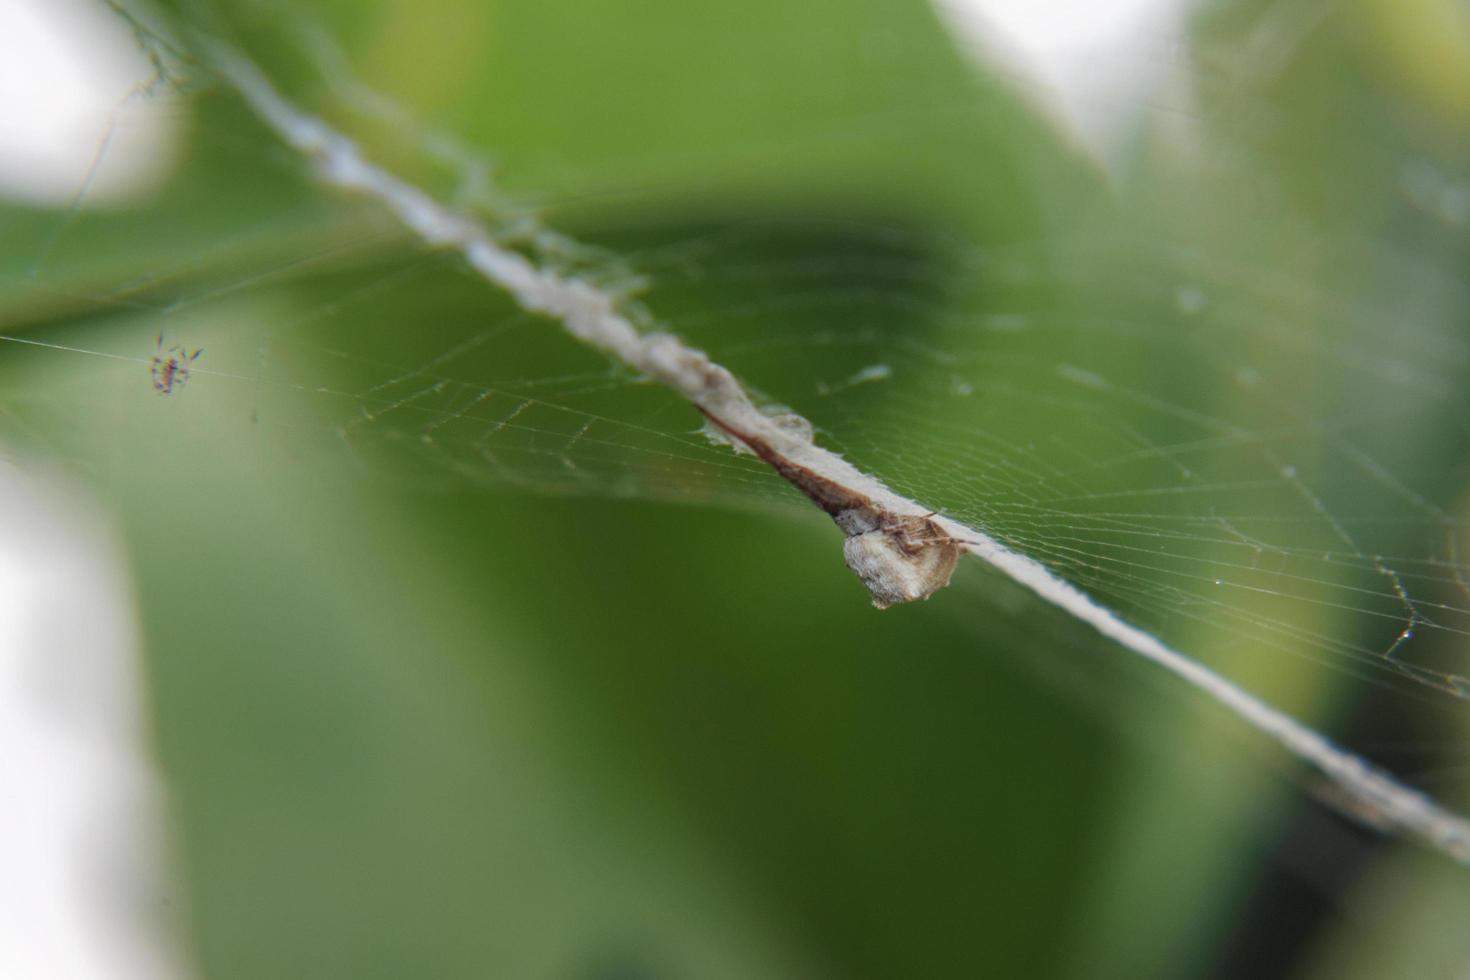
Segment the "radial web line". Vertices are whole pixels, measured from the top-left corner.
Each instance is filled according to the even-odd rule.
[[[371,196],[431,247],[454,247],[482,277],[509,293],[524,310],[549,315],[577,340],[672,388],[701,411],[757,439],[795,465],[900,517],[929,517],[963,546],[1017,583],[1136,654],[1176,675],[1321,772],[1344,792],[1351,805],[1343,811],[1370,825],[1411,835],[1470,866],[1470,822],[1331,741],[1313,729],[1128,622],[1033,559],[1010,549],[982,531],[945,517],[900,494],[810,440],[810,428],[774,419],[760,410],[728,370],[666,332],[641,333],[616,309],[617,297],[579,278],[560,275],[497,243],[483,226],[366,160],[352,140],[286,101],[252,62],[222,41],[204,41],[216,68],[256,114],[285,143],[312,161],[325,184]]]

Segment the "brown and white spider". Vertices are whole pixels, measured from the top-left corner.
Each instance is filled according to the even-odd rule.
[[[178,344],[164,350],[163,339],[161,332],[158,336],[156,352],[152,359],[151,372],[154,390],[163,395],[169,395],[186,384],[189,377],[190,366],[202,353],[202,349],[197,349],[190,353]]]
[[[741,432],[700,406],[700,410],[721,430],[736,438],[832,517],[847,537],[844,543],[844,560],[872,594],[874,606],[883,610],[891,605],[925,599],[947,585],[968,542],[954,537],[935,521],[936,512],[920,515],[898,515],[881,508],[868,496],[822,476],[788,459],[759,437]]]

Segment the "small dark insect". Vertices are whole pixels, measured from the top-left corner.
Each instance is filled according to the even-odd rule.
[[[163,395],[169,395],[186,384],[189,378],[190,366],[202,353],[202,348],[189,353],[181,345],[174,345],[165,350],[163,346],[163,338],[160,332],[157,341],[156,353],[152,359],[151,372],[154,390]]]

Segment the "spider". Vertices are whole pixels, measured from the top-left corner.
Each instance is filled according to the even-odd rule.
[[[849,567],[872,593],[874,606],[882,610],[893,604],[925,599],[948,584],[966,542],[954,538],[933,520],[934,513],[921,516],[899,516],[884,511],[868,510],[838,515],[837,522],[849,535],[844,543],[844,558]]]
[[[894,604],[926,599],[947,585],[967,542],[953,537],[935,520],[936,512],[922,515],[897,515],[877,506],[870,497],[811,471],[780,454],[761,438],[736,430],[701,406],[700,410],[721,430],[734,436],[830,515],[847,537],[844,546],[844,560],[872,594],[874,606],[882,610]]]
[[[160,395],[169,395],[187,383],[191,364],[203,353],[201,348],[189,353],[180,345],[175,345],[165,350],[163,346],[163,338],[161,332],[157,339],[156,352],[152,359],[151,368],[153,387]]]

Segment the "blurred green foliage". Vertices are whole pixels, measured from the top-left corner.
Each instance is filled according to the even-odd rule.
[[[1464,950],[1455,935],[1377,942],[1372,973],[1355,973],[1354,945],[1377,934],[1334,904],[1353,882],[1278,883],[1374,846],[1289,789],[1275,756],[1223,717],[977,568],[925,605],[876,613],[838,559],[838,533],[753,467],[748,498],[680,475],[656,492],[597,473],[595,493],[566,496],[532,428],[506,480],[457,470],[413,439],[379,440],[364,396],[390,365],[423,365],[488,329],[507,334],[456,365],[481,380],[607,373],[608,365],[437,255],[425,255],[370,206],[325,195],[228,92],[198,75],[179,105],[189,118],[188,159],[158,198],[131,212],[4,212],[5,329],[88,350],[147,357],[159,331],[208,353],[186,391],[158,399],[139,363],[10,347],[0,368],[10,441],[66,461],[121,525],[133,558],[159,753],[171,791],[187,932],[202,975],[221,978],[522,977],[568,978],[1333,975],[1386,976],[1433,970]],[[354,119],[311,71],[297,29],[314,22],[342,44],[365,83],[490,153],[507,199],[537,202],[552,226],[632,257],[745,226],[721,262],[768,271],[817,253],[831,265],[805,286],[854,302],[781,305],[802,283],[668,275],[643,297],[655,317],[723,357],[774,399],[848,376],[895,348],[943,346],[982,379],[1045,388],[1063,362],[1257,431],[1280,424],[1276,401],[1242,397],[1225,370],[1231,345],[1260,348],[1316,419],[1363,393],[1331,358],[1337,340],[1307,310],[1279,334],[1191,333],[1177,315],[1177,283],[1201,280],[1181,241],[1205,242],[1215,299],[1286,318],[1285,305],[1261,298],[1273,269],[1323,271],[1310,286],[1354,309],[1395,300],[1388,261],[1410,249],[1462,269],[1466,242],[1429,241],[1375,171],[1417,153],[1463,169],[1466,130],[1442,121],[1383,128],[1412,99],[1361,66],[1382,56],[1348,11],[1330,19],[1264,88],[1222,72],[1201,97],[1212,135],[1238,155],[1186,165],[1141,137],[1130,179],[1113,184],[1016,94],[968,64],[926,4],[898,0],[321,3],[311,10],[242,1],[206,11],[181,2],[166,21],[185,50],[195,28],[237,37],[302,102],[355,132],[373,155],[448,197],[455,181],[393,127]],[[1013,446],[1088,443],[1096,421],[1067,400],[1046,411],[955,402],[920,435],[887,421],[951,372],[942,366],[836,404],[798,403],[848,455],[925,500],[987,501],[999,530],[1023,545],[1046,534],[1005,520],[1012,486],[975,487],[979,463],[936,464],[947,424],[1001,432]],[[1448,500],[1465,475],[1442,462],[1465,447],[1459,410],[1381,430],[1396,473]],[[592,393],[586,409],[681,434],[699,426],[694,411],[643,385]],[[1331,717],[1333,692],[1315,665],[1261,659],[1236,668],[1299,711]],[[1052,337],[945,333],[944,317],[1015,310],[1079,325],[1067,350]],[[1157,446],[1188,438],[1190,421],[1091,394],[1113,429]],[[1236,34],[1270,16],[1259,4],[1214,4],[1193,40],[1207,56],[1245,48]],[[1385,865],[1469,913],[1465,877],[1436,858],[1385,851]],[[966,255],[1031,251],[1069,275],[1032,284],[966,270]],[[1266,192],[1322,218],[1321,239],[1240,215],[1239,201]],[[1146,621],[1159,607],[1084,563],[1090,585]],[[920,309],[874,302],[864,283],[898,267]],[[1166,614],[1154,626],[1215,655],[1208,629]],[[1452,285],[1430,312],[1438,325],[1470,310]],[[873,341],[824,347],[822,337],[860,326]],[[1094,246],[1077,277],[1059,243]],[[1354,629],[1321,609],[1303,632]],[[1280,828],[1328,840],[1304,857]],[[776,300],[757,325],[730,310]],[[1379,886],[1367,878],[1356,901],[1373,911]]]

